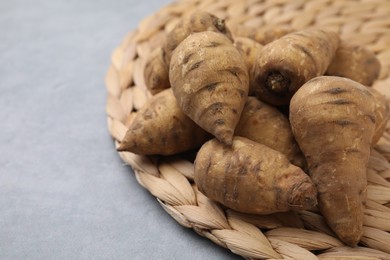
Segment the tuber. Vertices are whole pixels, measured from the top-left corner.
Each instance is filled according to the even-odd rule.
[[[137,113],[133,121],[120,144],[117,151],[129,151],[137,154],[148,155],[158,154],[163,155],[170,155],[182,152],[199,147],[210,138],[210,135],[198,126],[189,118],[184,114],[178,105],[171,89],[167,89],[151,97]]]
[[[243,37],[238,37],[234,39],[234,45],[240,53],[242,56],[246,64],[248,71],[250,84],[249,85],[249,94],[252,94],[253,78],[252,80],[251,75],[249,72],[253,70],[253,66],[255,62],[256,58],[262,50],[263,46],[254,40],[249,38]]]
[[[146,62],[144,72],[144,77],[145,83],[148,89],[152,95],[154,95],[164,90],[165,89],[170,88],[168,67],[165,63],[163,57],[163,51],[161,47],[160,47],[153,50],[149,55]]]
[[[194,180],[200,191],[208,197],[230,208],[244,213],[263,214],[268,214],[276,212],[283,212],[291,210],[301,210],[314,208],[317,202],[316,199],[317,194],[315,187],[308,175],[303,172],[300,168],[290,164],[287,158],[280,153],[266,146],[242,137],[234,137],[232,146],[227,146],[215,139],[206,142],[200,149],[194,163]]]
[[[340,45],[336,51],[335,55],[326,72],[326,75],[346,77],[358,82],[366,86],[371,86],[377,78],[378,79],[381,67],[381,65],[374,53],[365,47],[360,45],[352,44],[344,42],[341,42]]]
[[[248,26],[238,25],[229,25],[229,29],[230,27],[234,38],[241,37],[249,38],[254,40],[260,44],[265,45],[284,36],[285,35],[293,32],[293,29],[290,27],[278,25],[267,26],[263,27]]]
[[[373,137],[372,144],[373,145],[377,143],[384,133],[388,122],[390,117],[390,112],[389,103],[385,96],[375,89],[368,86],[367,90],[374,96],[375,100],[375,111],[376,119],[374,135]]]
[[[229,38],[220,33],[205,31],[207,32],[196,33],[189,36],[176,48],[172,56],[169,73],[169,78],[173,92],[178,101],[179,105],[186,114],[200,126],[208,132],[227,145],[231,144],[234,131],[238,122],[248,94],[249,82],[247,69],[243,59],[238,51],[233,45]]]
[[[285,155],[291,163],[302,168],[306,168],[306,163],[293,134],[287,117],[277,109],[259,100],[255,97],[248,97],[241,115],[240,121],[236,127],[235,135],[244,137],[256,142],[263,144]]]
[[[310,79],[324,74],[335,53],[339,43],[339,38],[337,33],[318,29],[308,29],[288,34],[264,46],[263,50],[257,58],[252,72],[252,76],[255,82],[255,95],[260,99],[273,105],[283,105],[288,104],[292,96],[297,90],[302,85]]]
[[[162,42],[160,47],[154,50],[146,60],[144,74],[144,79],[147,87],[152,94],[155,94],[165,89],[170,87],[169,76],[168,70],[173,50],[188,36],[193,33],[205,31],[213,31],[222,33],[231,39],[230,31],[226,28],[224,20],[217,17],[209,13],[201,11],[196,11],[190,16],[182,18],[178,23],[166,36]]]
[[[174,50],[182,41],[190,35],[198,32],[209,31],[218,32],[225,35],[232,40],[232,37],[230,31],[226,26],[224,20],[217,17],[207,12],[201,11],[195,11],[191,16],[183,18],[167,35],[167,38],[163,45],[164,55],[164,59],[165,63],[169,66],[171,57]]]
[[[246,65],[247,65],[248,71],[251,71],[257,56],[260,52],[264,46],[249,38],[242,37],[238,37],[234,39],[234,45],[240,53],[245,61]]]
[[[375,128],[375,100],[366,87],[350,79],[333,76],[321,76],[312,79],[303,85],[291,99],[290,108],[290,121],[294,135],[307,161],[310,175],[318,191],[318,203],[319,209],[330,227],[345,244],[352,246],[357,245],[363,233],[363,213],[366,196],[367,180],[366,175],[367,165],[370,154],[371,143]]]

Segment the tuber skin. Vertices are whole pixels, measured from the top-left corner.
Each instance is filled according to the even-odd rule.
[[[253,40],[249,38],[243,37],[236,37],[238,38],[234,38],[234,45],[240,53],[245,61],[246,65],[247,65],[248,71],[251,71],[256,59],[256,58],[264,46],[260,44]]]
[[[233,25],[228,27],[232,29],[231,30],[234,38],[242,37],[249,38],[257,42],[262,45],[265,45],[286,35],[295,31],[291,28],[286,26],[274,25],[267,27],[260,27],[237,25]]]
[[[298,145],[292,132],[288,118],[284,114],[274,107],[267,104],[259,100],[255,97],[248,97],[241,115],[241,117],[235,131],[235,135],[247,138],[251,140],[265,145],[285,155],[291,163],[303,169],[306,169],[306,161]]]
[[[165,89],[170,87],[169,76],[169,65],[173,50],[188,36],[193,33],[205,31],[213,31],[223,33],[232,40],[230,31],[226,26],[224,20],[204,11],[196,11],[190,16],[184,18],[169,32],[159,48],[155,49],[146,60],[144,75],[144,79],[147,87],[152,94],[156,94]]]
[[[282,154],[266,146],[242,137],[234,137],[232,146],[227,146],[223,144],[216,139],[212,139],[204,144],[199,151],[195,160],[194,167],[194,180],[200,191],[208,197],[232,209],[242,212],[256,214],[269,214],[277,212],[283,212],[291,210],[298,210],[311,209],[316,206],[317,202],[316,197],[317,195],[315,187],[309,177],[300,168],[290,164],[287,158]]]
[[[163,46],[164,55],[164,59],[165,63],[169,66],[172,54],[176,47],[186,38],[190,35],[194,33],[206,31],[218,32],[225,35],[227,37],[232,41],[232,37],[230,31],[226,26],[224,20],[217,17],[207,12],[201,11],[195,11],[191,16],[184,18],[167,34],[167,38]]]
[[[375,100],[365,86],[346,78],[331,76],[321,76],[312,79],[303,85],[292,98],[290,105],[290,121],[295,138],[307,160],[310,175],[318,190],[318,203],[319,209],[330,227],[345,244],[355,247],[363,234],[363,215],[367,183],[366,172],[375,125]]]
[[[257,57],[261,51],[263,47],[264,46],[260,44],[254,40],[249,38],[243,37],[236,37],[238,38],[234,38],[234,45],[238,51],[239,51],[243,58],[246,64],[249,76],[249,82],[250,80],[249,89],[249,95],[253,95],[254,94],[253,87],[253,78],[252,80],[251,75],[249,72],[253,70],[253,66]]]
[[[145,83],[148,89],[152,95],[154,95],[164,90],[165,89],[170,88],[169,77],[168,67],[165,63],[163,57],[163,51],[161,47],[160,47],[153,50],[150,54],[145,65],[144,74]]]
[[[169,73],[171,86],[180,106],[184,112],[188,116],[200,126],[208,132],[227,145],[231,145],[235,128],[238,122],[248,94],[249,84],[249,79],[247,70],[243,59],[238,51],[233,45],[229,38],[219,33],[207,31],[193,34],[184,40],[175,50],[172,57]]]
[[[327,75],[345,77],[351,79],[360,83],[366,86],[372,86],[375,80],[377,80],[379,77],[381,65],[374,53],[365,47],[360,45],[352,44],[345,42],[341,42],[338,48],[332,61],[327,69],[325,74]]]
[[[170,155],[179,153],[200,147],[205,142],[210,139],[210,135],[198,126],[189,118],[184,114],[178,105],[171,89],[167,89],[151,97],[137,113],[131,125],[126,133],[117,150],[120,151],[127,151],[138,154],[145,155]]]
[[[288,104],[292,96],[304,83],[313,78],[324,74],[334,55],[339,44],[340,39],[337,33],[318,29],[307,29],[288,34],[264,46],[263,50],[257,58],[254,68],[251,73],[255,83],[255,94],[259,99],[276,106],[284,105]]]
[[[370,87],[366,89],[374,96],[375,100],[375,111],[376,119],[374,135],[372,141],[372,145],[375,145],[383,135],[386,129],[387,124],[390,117],[390,113],[389,102],[384,95],[380,93],[380,92],[373,88]]]

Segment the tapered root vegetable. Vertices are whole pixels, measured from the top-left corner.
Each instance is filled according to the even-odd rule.
[[[233,133],[238,122],[248,94],[249,82],[246,66],[240,54],[231,41],[227,37],[222,34],[214,32],[202,32],[191,35],[182,42],[175,50],[172,57],[169,73],[171,86],[180,106],[185,113],[200,126],[208,132],[224,143],[230,145],[232,141]]]
[[[170,88],[168,67],[165,63],[163,57],[163,51],[161,47],[153,50],[150,54],[145,65],[144,73],[144,77],[145,83],[149,91],[154,95],[160,92],[165,89]]]
[[[327,75],[338,76],[349,78],[362,84],[366,86],[371,86],[377,78],[378,79],[380,73],[381,65],[374,53],[365,47],[360,45],[352,44],[344,42],[341,42],[339,47],[336,52],[336,53],[325,74]]]
[[[259,214],[267,214],[292,210],[300,210],[313,208],[316,204],[316,189],[308,176],[299,168],[289,163],[288,159],[280,153],[266,146],[242,137],[234,137],[232,146],[227,146],[215,139],[213,139],[205,143],[198,152],[194,165],[194,179],[200,191],[208,197],[230,208],[241,212]]]
[[[306,168],[306,163],[303,155],[299,148],[291,129],[290,123],[284,114],[281,113],[278,109],[263,102],[254,97],[248,97],[241,115],[241,117],[235,131],[235,135],[244,137],[256,142],[263,144],[285,155],[291,163],[301,168]]]
[[[371,143],[375,128],[375,100],[365,86],[346,78],[326,76],[322,76],[313,79],[302,86],[293,97],[290,104],[290,121],[294,135],[307,161],[310,175],[318,190],[318,200],[319,208],[328,224],[343,242],[352,246],[357,244],[362,235],[364,205],[366,197],[366,189],[367,185],[366,172],[370,151]]]
[[[144,77],[146,85],[151,93],[155,94],[165,89],[170,87],[168,70],[173,50],[188,36],[193,33],[205,31],[213,31],[222,33],[231,39],[231,35],[230,32],[226,26],[224,20],[217,17],[209,13],[201,11],[196,11],[191,15],[182,19],[167,35],[162,42],[160,47],[154,50],[148,58],[147,57],[144,73]]]
[[[256,58],[264,46],[260,44],[253,40],[249,38],[241,37],[239,37],[234,39],[234,45],[240,53],[242,56],[247,66],[249,72],[250,71],[251,71],[256,59]]]
[[[252,77],[251,79],[251,74],[249,74],[249,72],[253,70],[253,66],[257,57],[261,51],[263,47],[264,46],[260,44],[254,40],[249,38],[243,37],[238,37],[234,39],[234,45],[240,53],[242,56],[246,64],[248,70],[250,84],[249,85],[249,94],[250,94],[254,93],[251,86],[254,86]]]
[[[117,151],[129,151],[137,154],[148,155],[157,154],[166,155],[170,155],[182,152],[199,147],[210,138],[210,135],[198,126],[182,112],[177,103],[171,89],[167,89],[150,98],[138,112],[120,145]]]
[[[191,34],[199,32],[208,31],[218,32],[223,34],[227,37],[232,40],[232,37],[230,31],[226,26],[224,20],[217,17],[207,12],[201,11],[195,11],[191,16],[183,18],[167,35],[167,38],[163,46],[165,63],[169,66],[172,53],[177,46],[186,38]]]
[[[255,83],[255,95],[260,99],[274,105],[283,105],[288,104],[292,96],[298,89],[301,86],[310,79],[324,74],[335,53],[339,43],[339,38],[337,33],[318,29],[307,29],[300,31],[291,33],[266,45],[258,57],[252,72]]]
[[[260,44],[265,45],[282,37],[294,31],[291,27],[274,25],[267,27],[260,27],[236,25],[229,25],[229,29],[230,27],[234,38],[241,37],[249,38],[254,40]]]
[[[373,88],[367,88],[370,93],[374,96],[375,100],[375,113],[376,117],[375,130],[374,135],[372,141],[372,145],[376,144],[382,136],[385,131],[388,122],[390,117],[390,113],[389,102],[384,95],[380,93],[380,92]]]

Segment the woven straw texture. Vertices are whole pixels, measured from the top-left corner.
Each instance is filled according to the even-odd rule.
[[[224,208],[213,202],[199,192],[193,182],[193,164],[185,158],[177,156],[171,157],[141,156],[127,152],[118,152],[122,159],[133,168],[137,181],[154,195],[162,206],[179,224],[193,229],[201,235],[245,258],[254,259],[390,259],[390,132],[389,127],[372,152],[368,170],[368,201],[366,207],[364,222],[364,234],[358,247],[350,248],[343,245],[326,225],[321,215],[308,211],[281,213],[264,216],[258,216],[240,213]],[[112,61],[106,76],[106,83],[108,94],[106,109],[108,117],[108,128],[117,146],[124,136],[136,112],[151,95],[146,88],[143,76],[146,56],[159,44],[164,36],[178,21],[183,15],[187,15],[196,10],[205,10],[227,20],[227,25],[240,25],[262,27],[277,25],[287,25],[297,29],[319,26],[337,30],[344,40],[364,45],[376,53],[382,65],[380,77],[373,86],[390,98],[390,77],[390,0],[320,0],[316,1],[296,0],[180,0],[163,8],[159,11],[141,21],[137,29],[126,36],[112,55]]]

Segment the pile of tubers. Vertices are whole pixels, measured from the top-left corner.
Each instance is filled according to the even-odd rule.
[[[294,31],[288,28],[275,28],[274,32],[239,28],[231,32],[222,20],[206,12],[199,11],[188,17],[184,17],[168,34],[164,42],[150,54],[145,66],[144,75],[147,87],[153,95],[137,113],[118,149],[142,155],[171,155],[195,150],[194,171],[194,181],[201,192],[211,199],[227,207],[244,213],[267,214],[292,210],[319,210],[332,230],[347,245],[356,247],[363,233],[363,213],[366,197],[367,178],[366,173],[371,148],[383,134],[390,114],[387,99],[370,86],[379,77],[380,63],[373,53],[363,46],[343,42],[337,33],[317,28]]]

